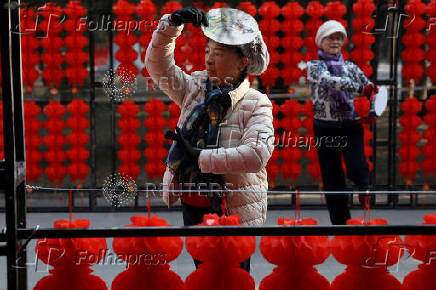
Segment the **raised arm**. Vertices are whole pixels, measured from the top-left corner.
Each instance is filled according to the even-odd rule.
[[[191,87],[196,85],[192,77],[184,72],[181,68],[176,65],[174,59],[175,40],[182,32],[184,25],[175,26],[171,24],[168,18],[170,14],[164,14],[160,20],[157,28],[153,33],[152,38],[147,49],[144,62],[147,70],[153,80],[160,88],[166,94],[178,105],[181,107],[183,103],[186,93],[192,89]]]
[[[329,89],[347,91],[353,93],[361,93],[364,85],[354,81],[347,77],[339,77],[331,75],[327,68],[323,66],[320,62],[311,61],[307,63],[307,78],[310,83],[314,83],[325,88]]]
[[[272,110],[272,104],[266,96],[262,96],[258,101],[248,120],[239,146],[235,147],[227,148],[210,149],[202,150],[199,157],[199,167],[203,173],[225,174],[228,173],[254,173],[259,171],[265,167],[274,149],[274,134]]]

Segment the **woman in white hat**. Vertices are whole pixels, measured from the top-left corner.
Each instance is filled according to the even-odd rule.
[[[342,167],[342,156],[345,162],[347,171],[346,176],[355,183],[360,191],[365,191],[369,189],[369,167],[364,152],[364,145],[362,120],[354,109],[353,100],[356,95],[364,95],[368,97],[378,90],[376,86],[370,82],[358,66],[351,62],[343,60],[341,49],[347,37],[346,30],[342,24],[331,19],[319,27],[315,40],[319,48],[318,55],[319,59],[308,62],[307,71],[307,76],[310,88],[314,114],[314,132],[318,142],[318,154],[323,183],[323,188],[326,192],[326,200],[332,224],[345,224],[350,217],[347,194],[329,194],[328,191],[346,191],[345,177]],[[360,194],[359,198],[362,203],[367,196]],[[374,117],[364,119],[370,122],[374,122]],[[374,112],[370,112],[370,116],[375,116]]]
[[[225,197],[226,213],[240,215],[240,222],[245,225],[262,225],[266,220],[268,182],[265,168],[274,148],[274,137],[272,105],[267,96],[250,87],[247,74],[259,75],[265,71],[269,62],[269,55],[256,21],[249,15],[239,10],[227,8],[212,9],[206,15],[197,7],[178,9],[170,15],[163,15],[146,51],[145,65],[154,82],[182,109],[175,133],[167,133],[166,138],[176,140],[171,147],[167,162],[167,169],[163,177],[164,201],[169,207],[181,197],[184,225],[193,225],[201,222],[204,214],[213,212],[221,214],[221,195],[193,192],[178,194],[166,190],[171,189],[207,189],[213,184],[212,189],[226,188],[237,191],[228,192]],[[201,26],[207,40],[205,62],[206,70],[187,74],[176,65],[173,56],[176,38],[182,33],[184,23],[191,23],[195,26]],[[249,271],[249,260],[244,263],[243,268]]]

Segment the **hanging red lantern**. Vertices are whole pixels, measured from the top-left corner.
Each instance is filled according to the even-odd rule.
[[[312,176],[312,181],[315,182],[320,180],[321,174],[318,160],[317,145],[315,139],[313,128],[314,117],[313,110],[313,104],[311,100],[306,102],[304,106],[302,106],[302,113],[307,117],[302,121],[302,126],[306,131],[306,139],[308,139],[308,147],[305,153],[305,157],[310,161],[307,168],[307,172]]]
[[[423,154],[425,158],[422,162],[422,168],[426,177],[430,174],[436,175],[436,96],[431,96],[425,103],[425,107],[427,111],[426,115],[423,118],[428,127],[423,133],[423,137],[428,141],[421,149]]]
[[[163,159],[167,156],[168,151],[164,146],[165,140],[163,137],[163,130],[167,125],[166,118],[160,115],[166,110],[166,105],[161,100],[155,99],[151,99],[144,105],[144,109],[148,114],[144,121],[144,125],[149,131],[145,135],[145,140],[147,144],[144,154],[148,160],[145,166],[145,170],[150,179],[157,178],[162,178],[165,170],[165,163]],[[150,154],[153,152],[158,152],[158,154]]]
[[[436,1],[430,1],[426,8],[426,12],[428,19],[426,27],[427,35],[425,38],[425,42],[427,46],[426,61],[429,62],[429,66],[426,69],[426,74],[430,79],[432,83],[436,83],[436,56],[434,52],[436,49],[436,30],[434,27],[434,20],[432,24],[430,19],[434,19],[434,16],[436,16]]]
[[[412,141],[417,138],[411,138],[411,135],[416,134],[420,135],[417,131],[417,127],[421,124],[421,120],[416,114],[421,111],[422,107],[421,103],[413,97],[409,98],[402,103],[400,107],[404,114],[400,118],[400,123],[403,128],[402,132],[400,132],[399,137],[402,144],[399,149],[398,153],[402,160],[399,164],[399,170],[404,179],[409,186],[415,178],[417,172],[419,168],[417,160],[416,152],[420,152],[417,147],[417,143]]]
[[[251,3],[252,2],[246,1],[242,1],[244,2],[240,2],[236,8],[245,12],[249,14],[254,17],[256,15],[257,11],[257,10],[256,6]]]
[[[36,244],[35,251],[39,259],[48,265],[53,266],[53,269],[49,271],[50,275],[43,278],[37,283],[33,289],[38,290],[63,289],[67,290],[84,289],[88,290],[95,289],[107,289],[105,282],[100,278],[91,274],[90,266],[94,265],[104,258],[107,249],[106,238],[64,238],[62,239],[39,239]],[[58,220],[54,222],[54,228],[62,229],[69,228],[89,228],[90,222],[86,219],[78,219],[76,220]],[[69,283],[65,283],[66,276]]]
[[[35,37],[35,28],[37,25],[36,20],[37,16],[33,10],[25,8],[20,8],[20,25],[22,34],[21,35],[22,64],[22,70],[23,86],[29,94],[32,91],[34,83],[39,76],[38,70],[34,67],[39,64],[40,60],[40,56],[37,52],[40,43],[38,38]]]
[[[70,34],[65,39],[65,43],[69,50],[65,54],[65,60],[69,65],[66,69],[66,76],[70,85],[75,89],[78,85],[83,86],[88,73],[87,69],[85,65],[88,60],[88,54],[83,50],[88,44],[87,38],[83,36],[84,29],[81,31],[80,27],[77,27],[77,20],[81,17],[87,14],[87,10],[81,5],[80,1],[71,0],[67,5],[64,11],[68,19],[65,23],[65,30]]]
[[[33,102],[25,102],[24,105],[25,134],[26,154],[26,180],[28,184],[33,181],[37,182],[42,173],[42,168],[38,164],[43,158],[43,154],[38,148],[42,143],[42,137],[37,133],[42,127],[42,123],[38,119],[39,114],[41,113],[41,109],[36,103],[32,101]]]
[[[404,35],[402,41],[405,45],[405,49],[401,55],[404,62],[402,70],[404,81],[406,83],[413,79],[415,82],[419,82],[424,73],[424,68],[420,62],[424,59],[424,51],[422,48],[422,34],[421,30],[425,27],[425,22],[421,17],[425,11],[425,4],[418,0],[410,0],[404,7],[405,12],[409,15],[414,15],[413,20],[411,18],[407,18],[404,22],[404,26],[407,31]]]
[[[433,262],[434,256],[431,252],[436,247],[436,239],[434,235],[410,235],[405,237],[405,244],[407,245],[407,249],[410,255],[415,259],[422,261],[422,264],[418,265],[418,269],[409,273],[404,279],[401,290],[405,290],[419,289],[428,290],[433,289],[436,282],[436,278],[434,274],[436,270],[436,264]],[[423,225],[436,225],[436,214],[427,214],[423,217],[424,221]]]
[[[128,290],[138,289],[138,285],[144,288],[151,289],[183,289],[183,281],[176,273],[170,270],[169,262],[175,260],[181,253],[183,246],[183,240],[179,237],[141,237],[139,238],[114,238],[113,245],[114,252],[119,255],[119,259],[124,260],[127,264],[127,269],[116,276],[112,283],[111,289],[115,290],[117,289]],[[169,227],[167,221],[155,215],[151,216],[138,215],[130,218],[132,224],[125,227]]]
[[[60,118],[66,113],[65,107],[58,101],[50,101],[48,105],[44,107],[44,113],[48,116],[48,120],[44,122],[44,127],[48,130],[48,134],[44,138],[44,143],[48,146],[48,150],[46,151],[44,156],[49,164],[45,171],[45,173],[48,177],[51,183],[61,184],[66,174],[66,169],[63,163],[66,159],[66,154],[62,147],[65,145],[66,141],[65,136],[61,133],[66,126],[65,122]]]
[[[141,156],[140,152],[136,147],[140,141],[140,136],[135,132],[140,126],[140,121],[136,117],[136,115],[139,111],[139,106],[130,100],[123,101],[118,108],[118,112],[120,113],[121,117],[118,123],[118,127],[124,132],[118,136],[118,142],[122,145],[122,149],[118,153],[118,157],[122,162],[118,169],[119,173],[125,176],[127,176],[135,180],[140,172],[140,168],[137,162]]]
[[[139,37],[138,41],[141,47],[142,52],[141,55],[141,60],[145,59],[146,48],[151,40],[152,34],[156,27],[158,22],[154,20],[157,14],[157,8],[155,4],[150,0],[141,0],[136,7],[136,14],[139,15],[141,20],[139,30],[141,32],[141,36]],[[149,77],[148,71],[145,67],[141,70],[141,74],[145,77]]]
[[[300,36],[301,32],[304,28],[303,22],[299,19],[304,13],[304,8],[297,2],[290,2],[281,8],[281,13],[285,19],[285,20],[281,29],[286,36],[281,38],[281,45],[284,50],[282,55],[294,56],[294,59],[287,58],[287,59],[282,58],[281,60],[283,67],[281,74],[284,81],[285,86],[288,86],[292,84],[298,84],[299,80],[303,73],[298,65],[302,60],[302,56],[299,51],[303,45],[303,40]]]
[[[207,236],[203,237],[186,237],[186,248],[190,255],[203,263],[199,268],[188,276],[185,281],[185,289],[193,290],[204,289],[204,285],[209,285],[208,289],[216,290],[233,289],[255,289],[255,284],[254,280],[247,271],[241,269],[239,263],[248,259],[255,251],[256,242],[254,236],[242,236],[238,237],[226,236]],[[216,214],[206,214],[203,218],[203,222],[198,226],[234,226],[241,225],[239,221],[239,216],[234,215],[218,217]],[[214,280],[214,284],[209,282]]]
[[[347,265],[345,272],[335,278],[331,285],[331,289],[337,290],[348,289],[372,289],[376,290],[391,289],[400,289],[401,283],[393,276],[388,272],[387,268],[398,263],[403,253],[402,251],[403,245],[402,239],[398,235],[386,236],[370,235],[372,236],[335,236],[331,242],[332,254],[338,262]],[[374,219],[366,222],[362,219],[349,219],[346,225],[387,225],[387,221],[382,219]]]
[[[308,61],[319,58],[317,56],[318,47],[315,42],[315,38],[318,28],[322,25],[323,21],[320,19],[324,14],[324,6],[318,1],[310,1],[307,6],[305,12],[309,17],[305,24],[305,29],[307,32],[307,37],[305,37],[304,41],[307,51],[303,56],[304,61]]]
[[[370,159],[373,154],[373,150],[371,145],[370,144],[371,140],[373,139],[373,135],[369,124],[362,124],[362,126],[364,130],[364,150],[367,161],[368,162],[370,171],[374,170],[373,169],[373,164],[370,160]],[[367,97],[363,96],[361,97],[355,98],[354,105],[356,111],[361,118],[364,117],[369,117],[370,103]]]
[[[346,28],[347,28],[347,23],[342,17],[347,13],[347,9],[345,5],[342,2],[338,1],[332,1],[327,3],[324,14],[330,19],[328,20],[335,20],[339,22]]]
[[[89,171],[89,167],[86,163],[86,161],[89,157],[89,151],[86,147],[87,142],[83,143],[83,134],[86,134],[85,130],[89,128],[89,120],[83,115],[89,113],[89,105],[82,100],[74,100],[67,106],[67,110],[70,112],[71,116],[67,121],[67,126],[72,130],[67,139],[72,147],[67,151],[67,155],[71,162],[67,169],[67,170],[70,175],[73,182],[77,180],[80,182],[84,181]]]
[[[64,71],[60,68],[63,61],[63,57],[60,50],[63,45],[63,39],[58,35],[63,29],[63,25],[61,25],[52,20],[56,17],[58,19],[62,19],[62,9],[54,3],[49,2],[39,9],[38,15],[42,15],[44,19],[39,26],[44,34],[45,36],[41,42],[44,51],[41,56],[41,59],[45,66],[42,72],[42,76],[45,82],[48,87],[60,87],[60,83],[64,76]]]
[[[313,266],[324,262],[330,254],[330,242],[328,236],[280,236],[276,237],[272,236],[270,237],[262,237],[260,244],[260,249],[262,254],[268,262],[277,266],[270,275],[266,276],[261,282],[259,288],[260,290],[279,289],[287,289],[291,284],[294,289],[329,289],[330,285],[329,281],[318,273]],[[297,221],[289,218],[278,218],[278,225],[285,226],[312,225],[318,225],[315,219],[305,219]]]
[[[119,67],[116,69],[119,76],[122,70],[126,70],[136,76],[138,74],[138,70],[134,63],[137,57],[137,52],[132,48],[133,44],[132,45],[133,40],[128,42],[122,40],[127,38],[134,39],[134,43],[136,43],[137,39],[132,27],[130,27],[130,23],[137,23],[132,17],[136,10],[134,5],[125,0],[119,0],[113,7],[113,12],[117,15],[114,26],[118,33],[124,36],[119,37],[115,37],[114,42],[119,46],[119,50],[116,52],[115,57],[120,63]],[[123,25],[117,25],[117,23],[121,23]]]

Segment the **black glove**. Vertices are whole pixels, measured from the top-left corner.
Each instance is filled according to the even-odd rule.
[[[199,27],[202,23],[204,26],[208,26],[208,22],[205,13],[200,9],[194,6],[195,7],[191,7],[175,10],[171,15],[171,21],[177,26],[178,26],[184,23],[192,23],[194,27]]]
[[[182,150],[188,154],[188,157],[192,160],[190,161],[197,162],[198,164],[198,160],[201,150],[201,149],[194,147],[184,138],[182,133],[179,127],[176,127],[176,134],[172,131],[167,131],[164,138],[176,141],[181,146]]]

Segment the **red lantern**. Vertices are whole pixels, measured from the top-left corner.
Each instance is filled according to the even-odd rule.
[[[425,157],[422,163],[422,168],[424,172],[424,176],[428,176],[430,174],[434,174],[436,177],[436,96],[433,96],[426,101],[425,106],[427,113],[424,117],[424,122],[428,125],[427,129],[423,132],[423,136],[428,142],[421,148],[422,152]]]
[[[22,33],[21,36],[22,64],[23,85],[27,92],[31,92],[34,83],[39,76],[39,72],[35,69],[35,65],[39,64],[40,60],[40,56],[36,50],[39,46],[39,39],[35,37],[35,27],[37,26],[36,19],[36,14],[30,9],[23,8],[25,9],[20,9],[20,24]],[[1,82],[1,76],[0,79]]]
[[[150,0],[141,0],[136,7],[136,14],[138,14],[141,20],[139,30],[141,31],[141,35],[138,40],[141,46],[142,52],[141,56],[141,60],[145,60],[145,53],[152,36],[152,34],[156,27],[158,22],[154,20],[157,14],[157,8],[155,4]],[[148,71],[145,67],[141,70],[141,74],[145,77],[149,77]]]
[[[373,235],[369,236],[335,236],[331,243],[332,254],[338,262],[347,265],[345,272],[335,278],[331,285],[332,290],[353,289],[400,289],[401,284],[397,279],[388,272],[387,267],[397,264],[402,255],[403,243],[399,235],[385,236],[380,236]],[[374,219],[367,222],[361,219],[349,219],[346,225],[387,225],[386,220],[380,219]]]
[[[307,37],[305,37],[304,41],[307,51],[303,56],[304,61],[308,61],[310,60],[317,59],[317,55],[318,47],[315,42],[315,38],[318,28],[322,25],[323,21],[320,19],[323,15],[324,11],[324,6],[318,1],[310,1],[307,6],[305,12],[309,17],[305,24],[305,29],[307,32]]]
[[[428,19],[426,27],[427,32],[427,36],[425,39],[427,46],[427,50],[426,59],[430,64],[426,69],[426,74],[430,79],[432,83],[436,83],[436,57],[434,52],[436,49],[436,30],[434,24],[434,16],[436,16],[436,1],[429,1],[431,2],[427,5],[426,12]],[[431,20],[431,19],[433,19],[433,24]]]
[[[106,238],[69,238],[67,239],[39,239],[35,248],[38,258],[46,264],[55,267],[50,271],[51,275],[45,277],[40,280],[33,289],[37,290],[58,289],[72,290],[77,289],[84,289],[88,290],[95,289],[107,289],[106,285],[102,279],[96,276],[89,274],[93,271],[89,267],[94,265],[104,258],[107,249]],[[58,220],[54,222],[54,228],[89,228],[89,220],[83,219],[79,219],[74,221],[68,220]],[[68,278],[68,283],[64,283],[67,276]]]
[[[214,290],[217,289],[223,290],[224,289],[255,289],[255,284],[254,280],[247,271],[241,269],[239,263],[247,259],[254,253],[256,244],[255,237],[251,236],[232,237],[232,236],[207,236],[203,237],[186,237],[186,248],[193,258],[204,263],[187,277],[185,283],[185,289],[193,290],[204,289],[204,285],[208,285],[208,289]],[[232,226],[241,225],[239,221],[239,216],[234,215],[218,217],[216,214],[206,214],[203,218],[203,222],[198,226]],[[209,282],[214,280],[214,284]]]
[[[48,146],[48,150],[45,153],[45,158],[49,163],[48,167],[45,169],[45,173],[48,177],[51,183],[61,184],[66,174],[66,169],[63,163],[66,159],[66,155],[62,147],[65,145],[66,141],[65,137],[62,133],[62,131],[65,127],[65,122],[61,118],[65,113],[65,107],[58,101],[50,101],[48,105],[44,109],[44,113],[48,116],[48,120],[44,123],[44,127],[48,130],[48,134],[44,138],[44,143]]]
[[[24,109],[26,148],[26,179],[29,184],[32,181],[37,181],[42,173],[42,168],[37,164],[43,159],[42,152],[38,148],[42,143],[42,139],[38,132],[42,127],[42,123],[38,119],[38,117],[41,112],[41,108],[34,102],[24,102]]]
[[[140,136],[135,132],[140,126],[140,121],[136,119],[136,115],[139,111],[139,106],[130,100],[126,100],[118,108],[118,112],[120,113],[121,117],[118,123],[118,127],[124,132],[118,136],[118,142],[122,145],[122,149],[118,153],[118,157],[122,162],[118,169],[121,174],[130,177],[135,180],[140,172],[140,168],[137,162],[140,158],[140,152],[136,147],[140,141]]]
[[[305,152],[305,157],[310,161],[307,168],[307,172],[312,176],[312,181],[315,182],[320,179],[321,175],[318,159],[317,146],[314,142],[315,142],[315,138],[313,128],[314,117],[313,116],[313,105],[312,101],[307,101],[302,108],[302,113],[307,117],[302,121],[302,126],[306,131],[306,136],[305,138],[309,140],[308,143],[308,148]]]
[[[436,264],[432,261],[435,257],[430,253],[436,246],[436,239],[434,235],[413,235],[405,237],[405,242],[408,251],[413,258],[423,262],[423,263],[419,265],[417,270],[411,272],[404,278],[401,290],[424,289],[433,289],[436,282],[436,278],[434,274],[436,269]],[[423,217],[424,221],[423,225],[432,225],[436,224],[436,214],[427,214]]]
[[[372,145],[371,147],[370,143],[373,138],[373,135],[370,129],[370,125],[368,124],[362,124],[364,131],[364,149],[365,155],[371,171],[373,170],[373,164],[370,160],[370,159],[373,154]],[[370,107],[370,103],[367,97],[362,96],[355,99],[354,104],[355,109],[359,116],[362,117],[367,117],[369,113]]]
[[[421,111],[422,107],[421,103],[414,98],[409,98],[401,104],[401,110],[403,111],[403,115],[400,118],[400,123],[403,127],[403,131],[399,135],[400,140],[402,144],[398,153],[402,160],[399,164],[399,170],[404,179],[409,186],[415,178],[417,172],[419,168],[417,161],[416,151],[418,151],[417,147],[416,142],[412,143],[413,140],[419,139],[419,133],[417,131],[417,127],[421,124],[421,120],[416,114]],[[418,135],[418,136],[413,137],[413,135]]]
[[[61,80],[63,79],[64,75],[61,65],[63,61],[63,57],[60,50],[63,45],[63,40],[59,35],[64,26],[52,20],[56,17],[58,19],[62,19],[62,9],[54,3],[48,3],[40,8],[39,13],[45,18],[40,24],[41,29],[45,36],[41,42],[44,49],[44,51],[41,56],[41,59],[45,66],[42,73],[43,79],[48,87],[54,87],[52,86],[60,87]]]
[[[183,240],[179,237],[143,237],[139,238],[114,238],[113,245],[114,252],[119,255],[119,259],[124,260],[127,264],[127,270],[117,275],[113,281],[111,289],[116,289],[129,290],[138,289],[138,285],[144,288],[151,289],[183,289],[183,281],[176,273],[170,270],[169,262],[176,259],[181,253],[183,246]],[[131,217],[131,224],[125,227],[168,227],[167,221],[158,217],[157,215],[149,216],[138,215]]]
[[[145,140],[148,146],[144,153],[148,160],[146,161],[145,170],[150,179],[157,178],[162,178],[165,168],[165,163],[163,159],[167,156],[168,151],[164,146],[165,140],[163,137],[163,130],[167,125],[166,119],[160,115],[166,110],[166,105],[161,100],[155,99],[150,100],[144,105],[144,109],[148,114],[144,121],[144,125],[149,131],[145,135]],[[156,152],[158,154],[149,154],[152,152]]]
[[[256,15],[257,11],[256,6],[251,3],[252,2],[246,1],[242,1],[244,2],[240,2],[236,8],[245,12],[249,14],[254,17]]]
[[[271,1],[266,1],[259,7],[258,11],[259,15],[261,15],[263,19],[273,18],[277,17],[280,13],[280,8],[275,2]]]
[[[70,85],[76,87],[79,85],[83,86],[88,73],[87,69],[85,65],[88,60],[88,54],[83,50],[86,45],[87,47],[87,39],[76,25],[77,19],[87,14],[87,10],[81,5],[80,1],[71,0],[64,9],[65,13],[68,18],[66,22],[70,22],[72,25],[65,24],[65,30],[70,34],[65,39],[65,43],[68,48],[68,50],[65,55],[65,60],[70,65],[66,69],[66,75]]]
[[[294,289],[330,289],[330,284],[327,279],[320,275],[313,266],[324,262],[330,254],[330,243],[328,236],[282,236],[276,237],[273,236],[269,237],[262,237],[260,244],[260,249],[262,254],[268,262],[277,266],[270,275],[266,276],[260,284],[259,290],[278,289],[287,289],[291,284]],[[285,226],[312,225],[317,225],[316,221],[312,219],[305,219],[298,221],[288,218],[278,218],[278,225]]]
[[[115,55],[115,58],[120,62],[120,66],[117,69],[119,76],[121,68],[125,69],[136,76],[138,74],[138,70],[134,63],[137,57],[137,52],[132,49],[132,44],[138,42],[130,23],[136,23],[136,20],[132,18],[131,14],[134,14],[136,9],[134,5],[125,0],[119,0],[113,7],[114,14],[117,14],[117,18],[115,20],[114,28],[118,31],[118,35],[124,35],[120,37],[115,37],[114,41],[119,47],[119,49]],[[122,41],[125,39],[131,39],[131,41]]]
[[[83,134],[87,135],[85,129],[89,128],[89,120],[85,117],[83,115],[89,112],[89,105],[82,100],[75,99],[67,106],[67,110],[70,112],[71,116],[67,121],[67,125],[72,131],[67,138],[71,146],[70,150],[67,151],[67,155],[71,162],[67,170],[71,177],[72,181],[78,180],[82,182],[84,181],[89,171],[89,167],[86,163],[86,161],[89,157],[89,150],[86,149],[86,143],[83,142]]]

